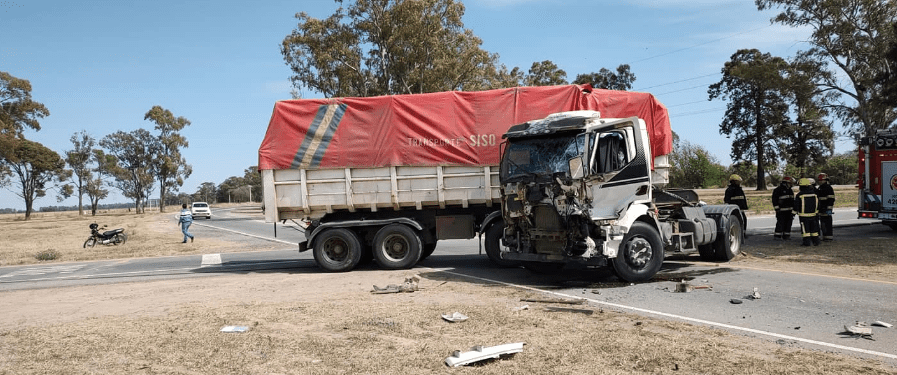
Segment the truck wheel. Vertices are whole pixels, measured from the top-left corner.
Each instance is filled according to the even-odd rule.
[[[423,244],[423,249],[419,261],[422,261],[431,255],[435,251],[437,243],[433,243],[431,244]]]
[[[734,214],[730,214],[726,228],[727,230],[720,236],[717,239],[713,244],[714,253],[716,260],[723,261],[727,261],[732,259],[739,254],[743,236],[743,228],[740,215]]]
[[[318,266],[329,272],[344,272],[352,270],[360,261],[362,249],[361,245],[355,233],[347,229],[341,228],[329,229],[319,234],[315,241],[316,243],[313,250],[313,256]]]
[[[612,265],[618,277],[628,282],[638,282],[647,281],[657,273],[662,266],[664,255],[664,251],[659,234],[647,224],[640,222],[635,222],[626,235],[616,257],[612,259]]]
[[[503,221],[499,221],[487,229],[485,239],[485,243],[484,245],[487,256],[492,263],[500,267],[510,268],[511,267],[517,267],[522,264],[518,261],[502,259],[500,256],[501,248],[501,239],[505,226]]]
[[[421,240],[414,231],[406,225],[398,224],[391,224],[384,227],[378,231],[375,237],[373,250],[374,256],[379,264],[386,269],[405,269],[413,267],[420,259],[422,248]]]

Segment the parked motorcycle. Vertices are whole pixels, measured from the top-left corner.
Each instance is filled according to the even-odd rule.
[[[92,223],[89,227],[91,231],[91,235],[85,242],[83,246],[84,248],[93,247],[98,243],[106,245],[117,245],[124,244],[127,240],[127,236],[124,232],[124,228],[118,228],[100,233],[98,224]],[[102,229],[106,228],[105,224]]]

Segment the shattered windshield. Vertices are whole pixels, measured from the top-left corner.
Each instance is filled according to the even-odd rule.
[[[508,146],[502,161],[501,170],[501,178],[504,180],[528,177],[535,178],[550,178],[554,173],[561,172],[569,174],[569,160],[580,155],[585,137],[577,138],[571,134],[559,136],[548,138],[538,138],[514,140]]]

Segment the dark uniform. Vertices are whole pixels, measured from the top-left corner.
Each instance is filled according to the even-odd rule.
[[[832,214],[835,201],[835,196],[834,191],[831,185],[828,181],[827,176],[823,173],[818,176],[819,184],[817,188],[817,194],[819,202],[819,218],[821,235],[823,241],[833,241],[833,221]]]
[[[794,200],[794,213],[798,216],[802,232],[802,246],[818,245],[820,244],[818,223],[817,218],[819,203],[813,187],[808,179],[804,178],[799,183],[800,186],[799,191]]]
[[[746,231],[747,221],[745,212],[748,208],[746,197],[743,190],[740,185],[741,181],[740,176],[733,174],[730,178],[730,184],[727,188],[724,195],[724,203],[731,204],[738,206],[740,208],[743,230]]]
[[[771,199],[775,212],[776,220],[776,224],[774,232],[774,238],[787,240],[790,239],[790,233],[793,220],[794,193],[792,189],[793,179],[789,177],[785,177],[777,188],[773,190]]]

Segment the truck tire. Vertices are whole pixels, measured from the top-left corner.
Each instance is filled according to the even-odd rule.
[[[715,259],[719,261],[729,261],[739,254],[742,242],[743,234],[743,228],[740,215],[734,213],[729,215],[729,219],[725,226],[725,231],[716,240],[712,245],[713,247]]]
[[[423,244],[423,248],[419,262],[422,261],[431,255],[435,251],[437,243],[433,243],[431,244]]]
[[[360,261],[362,253],[362,247],[355,233],[350,230],[342,228],[333,228],[320,233],[315,240],[315,245],[313,250],[313,254],[315,261],[319,267],[329,272],[344,272],[352,270]]]
[[[518,261],[502,259],[500,255],[501,249],[501,238],[503,234],[504,226],[504,221],[498,221],[488,228],[486,232],[485,241],[484,245],[486,254],[491,262],[497,266],[505,268],[518,267],[521,265]]]
[[[402,224],[390,224],[380,229],[375,236],[373,250],[374,256],[381,267],[388,269],[405,269],[413,267],[420,259],[422,248],[421,240],[414,230],[407,226]]]
[[[615,272],[620,279],[629,282],[640,282],[650,280],[659,270],[663,263],[664,251],[659,233],[647,224],[640,222],[635,222],[626,235],[616,257],[611,260]]]

